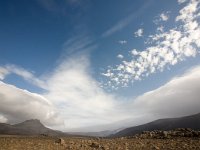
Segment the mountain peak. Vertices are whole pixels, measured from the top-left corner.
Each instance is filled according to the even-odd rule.
[[[41,128],[45,128],[45,126],[39,121],[41,120],[35,119],[29,119],[31,120],[27,120],[21,123],[13,125],[17,127],[24,127],[22,128],[26,127],[24,128],[34,129]]]
[[[39,135],[43,134],[55,136],[62,135],[60,136],[68,135],[62,132],[53,130],[46,127],[39,121],[41,120],[35,119],[25,120],[24,122],[13,125],[5,124],[0,124],[0,134],[18,135]]]
[[[40,123],[41,125],[41,123],[39,119],[32,119],[24,121],[25,122],[38,123]]]

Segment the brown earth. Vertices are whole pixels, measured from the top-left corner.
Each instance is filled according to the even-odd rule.
[[[200,131],[194,131],[190,129],[178,129],[170,131],[146,131],[141,134],[130,137],[112,138],[100,138],[78,137],[67,137],[63,138],[44,136],[8,136],[4,135],[0,136],[0,150],[71,150],[128,150],[200,150]]]
[[[80,138],[63,138],[64,142],[65,143],[61,143],[54,138],[48,137],[0,137],[0,150],[71,150],[97,150],[95,149],[104,150],[152,150],[166,149],[169,150],[199,150],[200,148],[200,139],[198,138],[185,138],[159,139],[138,139],[134,138],[130,139],[125,138],[111,139],[102,139]]]

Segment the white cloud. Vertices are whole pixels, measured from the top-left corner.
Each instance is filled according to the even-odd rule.
[[[175,22],[180,24],[173,28],[172,28],[165,32],[160,32],[154,35],[150,36],[149,40],[149,44],[143,51],[135,50],[130,52],[132,55],[132,59],[129,61],[124,60],[120,64],[115,67],[111,67],[108,69],[110,74],[113,76],[109,76],[108,79],[110,81],[108,86],[126,86],[130,83],[133,82],[158,71],[163,71],[167,67],[174,65],[181,61],[185,60],[188,57],[195,57],[198,53],[200,46],[200,26],[198,22],[199,16],[199,12],[200,8],[197,7],[200,1],[195,0],[191,0],[187,5],[180,10]],[[118,81],[116,82],[115,78],[118,78]],[[108,74],[108,72],[103,74]]]
[[[8,119],[2,115],[0,113],[0,123],[7,123]]]
[[[178,0],[178,3],[181,4],[186,2],[187,1],[189,0]]]
[[[168,10],[167,12],[163,12],[157,16],[156,15],[156,19],[152,21],[157,25],[160,25],[158,24],[168,21],[170,17],[169,14],[170,13]]]
[[[6,68],[2,67],[0,67],[0,80],[3,80],[9,73],[9,72]]]
[[[141,28],[139,29],[134,33],[135,37],[142,37],[143,35],[144,29]]]
[[[127,41],[125,40],[121,40],[117,42],[122,45],[124,44],[127,44]]]
[[[167,117],[177,117],[199,113],[200,107],[200,99],[199,101],[200,94],[197,89],[200,89],[200,68],[199,66],[189,71],[185,74],[179,77],[177,77],[173,79],[164,85],[152,91],[145,93],[142,95],[136,98],[136,100],[132,103],[131,107],[135,109],[140,113],[145,114],[151,114],[154,120],[155,119]]]
[[[167,14],[163,13],[160,14],[160,18],[162,21],[166,21],[170,18],[169,17]]]
[[[12,85],[7,84],[0,81],[0,104],[1,102],[0,109],[0,114],[2,114],[1,118],[1,122],[2,120],[11,123],[21,122],[28,119],[32,119],[36,118],[39,119],[47,125],[52,125],[52,126],[56,125],[60,125],[62,124],[62,120],[58,115],[52,103],[42,96],[38,94],[29,92],[30,91],[20,89]]]
[[[159,26],[158,28],[157,26],[157,31],[162,32],[164,31],[164,26]]]
[[[117,109],[115,108],[119,107],[120,101],[117,101],[117,99],[114,95],[106,94],[99,86],[99,85],[95,79],[93,79],[89,73],[89,64],[87,57],[82,55],[83,56],[77,55],[79,56],[74,56],[60,64],[54,72],[52,76],[48,80],[48,91],[44,96],[48,99],[56,103],[59,109],[62,116],[66,116],[65,124],[67,129],[87,126],[94,125],[102,124],[106,124],[120,120],[126,116]]]
[[[93,44],[93,40],[89,37],[84,35],[79,35],[81,36],[77,36],[70,39],[65,42],[63,46],[64,53],[63,56],[70,55],[77,53],[81,51],[85,52],[83,53],[87,53],[89,52],[93,49],[96,48],[96,45]]]
[[[134,56],[139,55],[139,52],[135,49],[133,49],[130,53]]]
[[[104,126],[101,128],[102,130],[109,129],[124,127],[129,126],[133,126],[146,123],[157,119],[166,118],[180,117],[194,114],[199,113],[200,107],[200,99],[199,101],[200,94],[198,89],[200,89],[200,65],[194,68],[187,71],[181,76],[176,77],[172,79],[168,82],[160,87],[152,91],[147,92],[135,98],[126,99],[124,103],[120,106],[121,112],[127,117],[123,120],[118,122],[113,122],[109,125]]]
[[[122,59],[124,58],[124,56],[120,54],[119,55],[118,53],[117,58]]]
[[[43,96],[57,104],[59,111],[65,118],[65,125],[66,129],[71,130],[82,127],[104,125],[103,127],[93,128],[97,130],[103,130],[108,127],[111,129],[121,127],[127,122],[127,125],[132,125],[142,123],[145,121],[150,121],[154,119],[165,117],[174,117],[193,114],[198,112],[200,107],[198,97],[200,96],[198,91],[199,87],[199,81],[200,67],[197,67],[189,71],[181,77],[176,77],[164,85],[157,89],[143,94],[135,99],[129,99],[117,96],[113,94],[109,94],[101,89],[95,79],[93,79],[89,73],[90,64],[87,57],[78,55],[64,62],[59,66],[48,80],[48,92]],[[112,127],[108,124],[118,122],[118,124]],[[145,119],[147,115],[150,118]],[[116,82],[119,78],[115,78]],[[167,106],[167,108],[163,108],[163,106]]]
[[[40,87],[41,87],[41,84],[34,84],[33,80],[35,81],[39,80],[43,83],[42,86],[46,92],[40,94],[35,94],[18,88],[4,83],[2,89],[9,89],[5,92],[0,89],[0,96],[3,96],[0,99],[1,106],[0,107],[0,113],[8,119],[8,122],[16,122],[27,119],[36,118],[40,119],[47,125],[51,126],[49,120],[55,123],[59,121],[53,120],[60,117],[64,122],[64,127],[60,125],[55,126],[60,130],[72,130],[72,128],[84,127],[88,126],[95,125],[107,124],[111,122],[115,122],[123,119],[128,116],[119,109],[122,103],[121,99],[105,92],[100,87],[99,83],[92,77],[90,69],[89,55],[86,54],[95,46],[84,44],[85,43],[91,43],[83,39],[84,40],[77,39],[77,45],[73,39],[73,42],[66,42],[68,46],[66,47],[68,52],[68,49],[75,48],[76,53],[72,55],[64,57],[60,60],[60,64],[51,72],[42,76],[42,78],[38,78],[34,76],[29,72],[21,68],[14,65],[8,65],[12,67],[12,72],[24,78],[31,83]],[[84,52],[79,52],[80,49],[84,50]],[[52,105],[46,103],[51,101]],[[22,70],[21,74],[17,71]],[[51,109],[56,108],[55,112]],[[48,118],[54,117],[54,119],[50,119]],[[7,66],[5,68],[9,70]],[[59,111],[59,114],[55,113]]]
[[[0,80],[2,80],[7,76],[10,74],[15,74],[21,77],[27,81],[33,84],[42,88],[46,88],[44,87],[45,85],[44,81],[41,80],[34,76],[34,74],[18,66],[9,64],[7,65],[3,66],[5,67],[0,67]]]

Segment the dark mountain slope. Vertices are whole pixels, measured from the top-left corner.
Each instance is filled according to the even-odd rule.
[[[179,118],[174,118],[160,119],[146,124],[133,127],[127,128],[113,135],[110,136],[112,137],[131,136],[132,136],[136,134],[141,133],[143,131],[163,130],[172,130],[178,128],[190,128],[196,130],[200,130],[200,112],[199,114],[191,115],[192,116],[187,116]]]
[[[0,134],[15,135],[42,135],[57,136],[67,136],[67,134],[62,132],[50,129],[44,126],[40,121],[36,119],[31,119],[33,120],[28,120],[18,124],[12,125],[1,123],[0,124]]]

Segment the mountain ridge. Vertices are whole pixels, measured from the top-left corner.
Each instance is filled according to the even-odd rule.
[[[116,137],[129,136],[133,136],[133,135],[142,133],[142,131],[146,131],[161,130],[172,130],[178,128],[190,128],[196,130],[200,130],[200,113],[198,113],[193,115],[187,116],[185,116],[177,118],[170,118],[160,119],[144,124],[127,128],[118,132],[114,134],[109,136],[110,137]]]
[[[0,123],[0,134],[15,135],[39,135],[56,136],[68,136],[68,134],[63,132],[51,129],[44,126],[40,121],[41,120],[35,119],[31,119],[23,122],[12,125],[4,123]]]

